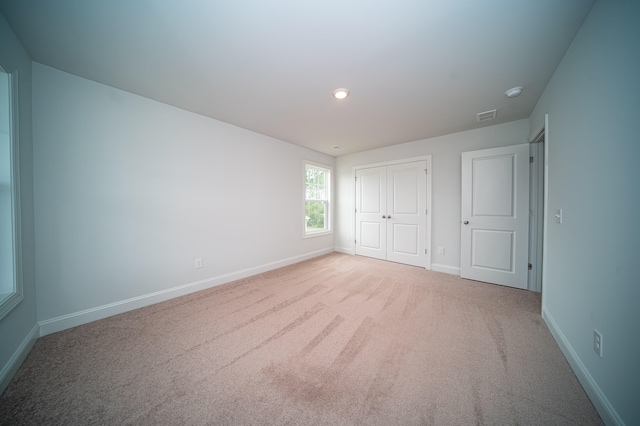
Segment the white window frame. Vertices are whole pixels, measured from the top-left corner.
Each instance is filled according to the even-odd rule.
[[[333,167],[328,165],[305,160],[303,161],[302,174],[302,189],[303,193],[302,208],[302,220],[303,238],[310,238],[332,234],[333,232],[332,226],[333,218],[333,199],[332,201],[333,193],[332,189],[333,181]],[[325,187],[326,195],[325,199],[319,200],[308,200],[306,196],[306,173],[307,167],[311,167],[317,169],[325,171],[327,174],[325,178]],[[307,201],[322,201],[326,202],[325,221],[325,229],[312,231],[307,231],[306,206]]]
[[[9,158],[10,181],[9,198],[11,213],[10,221],[11,229],[11,253],[6,253],[11,259],[2,259],[3,264],[11,263],[12,268],[10,281],[0,284],[0,321],[23,300],[21,243],[20,200],[19,176],[18,129],[18,98],[17,94],[18,80],[17,70],[12,72],[1,65],[4,72],[8,73],[9,85]]]

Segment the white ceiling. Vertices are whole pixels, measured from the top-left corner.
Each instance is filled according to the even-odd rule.
[[[593,0],[325,0],[317,1],[285,0],[0,0],[0,9],[33,60],[55,68],[251,130],[335,156],[456,132],[528,117],[559,62],[593,4]],[[498,108],[497,119],[477,124],[476,113]],[[333,89],[346,86],[352,93],[346,101],[332,99]],[[518,84],[526,87],[519,98],[507,99],[503,92]],[[331,149],[339,144],[344,150]]]

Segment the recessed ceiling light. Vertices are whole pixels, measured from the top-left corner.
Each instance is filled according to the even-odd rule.
[[[333,94],[334,98],[339,99],[337,100],[342,100],[348,97],[349,95],[349,90],[345,88],[340,88],[335,90],[334,89]]]
[[[505,92],[505,95],[509,98],[513,98],[518,96],[522,93],[523,89],[523,87],[522,86],[518,86],[510,89]]]
[[[339,145],[336,145],[332,147],[332,149],[337,151],[344,150],[344,147],[343,147]]]

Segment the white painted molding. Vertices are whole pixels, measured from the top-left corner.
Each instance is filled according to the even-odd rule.
[[[368,163],[356,165],[352,166],[352,171],[354,172],[358,169],[379,167],[393,165],[401,164],[420,161],[426,161],[429,163],[431,160],[431,154],[428,155],[418,156],[399,159],[381,162],[373,163]]]
[[[624,422],[595,381],[568,341],[547,309],[543,306],[542,316],[552,335],[591,401],[606,425],[612,425],[625,426]]]
[[[337,246],[333,249],[337,252],[346,254],[355,255],[355,251],[352,249],[354,248],[340,247]]]
[[[93,308],[45,320],[39,322],[41,336],[43,336],[129,311],[172,299],[223,284],[282,267],[334,252],[334,248],[329,248],[308,253],[234,272],[189,283],[164,290],[124,300]]]
[[[11,72],[6,71],[9,77],[10,113],[9,150],[9,161],[10,179],[9,186],[10,212],[9,218],[12,222],[11,227],[12,234],[11,239],[11,262],[14,270],[12,275],[13,289],[6,294],[4,299],[0,300],[0,320],[16,307],[23,299],[22,243],[21,204],[20,173],[20,150],[19,101],[19,69]]]
[[[431,270],[438,272],[440,272],[458,276],[460,275],[460,268],[458,267],[454,267],[446,265],[432,263],[431,266]]]
[[[40,335],[39,333],[40,329],[38,324],[35,324],[26,336],[22,342],[0,372],[0,395],[3,393],[15,375]]]

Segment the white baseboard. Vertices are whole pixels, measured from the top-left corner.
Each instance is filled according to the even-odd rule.
[[[164,290],[93,308],[45,320],[39,322],[41,337],[50,334],[122,313],[206,289],[271,270],[286,266],[316,257],[334,252],[334,248],[316,251],[238,271],[189,283]]]
[[[22,342],[0,372],[0,395],[3,393],[15,375],[38,338],[40,336],[39,332],[40,328],[36,323],[26,336]]]
[[[454,267],[446,265],[432,263],[431,266],[431,270],[438,272],[440,272],[458,276],[460,275],[460,268],[458,267]]]
[[[551,333],[590,399],[606,425],[610,425],[625,426],[624,422],[597,384],[566,338],[549,312],[544,306],[542,309],[542,316]]]
[[[353,249],[352,248],[340,247],[337,246],[333,249],[337,252],[346,254],[355,255],[355,253]]]

